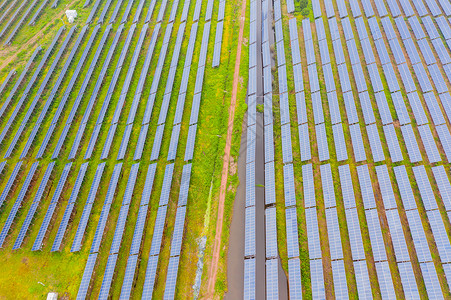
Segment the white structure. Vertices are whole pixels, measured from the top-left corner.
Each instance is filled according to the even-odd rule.
[[[48,293],[47,300],[58,300],[58,293],[53,292],[49,292],[51,293]]]
[[[66,10],[66,15],[68,19],[69,23],[73,23],[76,17],[77,17],[77,14],[76,10]]]

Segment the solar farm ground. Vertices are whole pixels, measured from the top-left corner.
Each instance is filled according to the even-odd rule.
[[[145,280],[154,273],[146,272],[152,245],[157,246],[155,224],[159,202],[169,194],[166,218],[159,221],[163,226],[161,249],[156,257],[159,261],[153,292],[154,298],[168,297],[189,298],[205,293],[205,273],[197,269],[199,251],[206,251],[203,260],[208,266],[214,232],[205,228],[215,228],[216,199],[220,182],[222,155],[224,149],[237,43],[239,3],[187,1],[59,1],[54,9],[51,1],[2,1],[0,30],[5,32],[1,39],[0,82],[8,82],[1,94],[2,115],[1,130],[6,133],[2,139],[0,156],[5,157],[0,183],[3,193],[0,220],[4,231],[0,260],[3,265],[0,277],[0,295],[5,298],[42,298],[52,290],[67,298],[109,296],[113,298],[126,295],[125,283],[130,284],[131,298],[141,297]],[[239,101],[231,156],[237,158],[242,116],[245,111],[244,101]],[[181,184],[184,165],[193,167],[190,174],[188,200],[186,206],[179,202]],[[97,252],[97,260],[85,296],[81,288],[88,258]],[[229,178],[225,223],[229,223],[233,191],[238,183],[237,176],[232,172]],[[197,124],[193,155],[184,160],[190,124]],[[245,99],[248,66],[243,65],[240,71],[238,99]],[[107,262],[116,256],[117,261],[109,291],[105,273]],[[215,49],[217,28],[223,29],[222,42],[216,55],[220,58],[219,66],[212,68]],[[138,257],[135,273],[124,279],[128,257]],[[175,157],[168,158],[172,132],[179,126],[180,133],[172,139],[178,144]],[[118,157],[127,127],[133,128],[123,157]],[[74,24],[69,24],[64,14],[66,9],[76,9],[78,14]],[[116,131],[107,155],[103,154],[109,131],[114,127]],[[3,44],[24,15],[24,20],[8,46]],[[34,73],[54,40],[55,45],[34,79]],[[172,179],[165,167],[174,165],[172,184],[162,187],[164,178]],[[172,265],[172,275],[167,275],[170,255],[180,261],[180,267]],[[93,133],[99,133],[91,155],[86,155]],[[154,145],[158,124],[162,128],[161,147]],[[75,152],[71,152],[80,128],[85,128]],[[39,46],[43,48],[35,56],[23,78],[21,74]],[[33,26],[27,25],[42,3],[43,7]],[[148,126],[147,137],[139,141],[142,124]],[[106,210],[105,199],[111,200],[111,208],[105,219],[101,212]],[[134,236],[137,221],[142,222],[143,234]],[[202,274],[200,289],[194,289],[196,273]],[[176,215],[186,209],[186,218],[175,224]],[[81,238],[79,252],[73,244],[78,230]],[[184,235],[172,242],[174,227]],[[17,242],[21,230],[29,222],[21,243]],[[137,243],[139,252],[134,256],[131,249],[132,242]],[[63,219],[68,222],[62,235],[58,235]],[[120,246],[118,252],[111,247],[115,236]],[[182,242],[178,253],[170,247],[178,241]],[[39,162],[34,174],[26,179],[35,162]],[[119,170],[122,163],[116,186],[114,180],[114,169]],[[62,238],[60,248],[54,246],[57,235]],[[154,165],[153,187],[148,172]],[[143,146],[141,156],[136,156],[137,145]],[[73,212],[66,213],[70,203],[74,201]],[[85,231],[81,230],[82,219],[87,220]],[[65,127],[69,127],[66,138],[61,139]],[[100,246],[96,251],[93,247],[95,237]],[[51,68],[57,54],[61,54],[59,61]],[[142,205],[145,197],[150,197],[148,206]],[[247,62],[247,49],[244,45],[243,58]],[[189,80],[182,84],[184,70]],[[104,163],[103,174],[95,172]],[[145,122],[146,106],[151,113]],[[92,202],[91,214],[84,211]],[[175,121],[177,106],[181,119]],[[70,33],[65,50],[60,50]],[[62,148],[55,156],[59,140]],[[66,180],[63,171],[66,167],[69,171]],[[131,190],[126,194],[129,177]],[[202,247],[202,239],[206,239],[206,249]],[[225,15],[219,18],[221,6]],[[131,107],[136,107],[136,115],[131,112]],[[186,86],[186,91],[181,92],[180,86]],[[61,193],[61,197],[54,197],[55,192]],[[38,234],[43,243],[36,242]],[[154,75],[161,66],[161,74]],[[227,245],[227,234],[222,244]],[[13,20],[13,11],[19,12]],[[13,69],[16,74],[7,77]],[[157,156],[151,159],[153,149]],[[8,152],[13,141],[16,145]],[[14,170],[21,161],[21,167]],[[49,207],[55,209],[52,215]]]
[[[40,298],[52,290],[68,298],[120,298],[333,299],[451,299],[451,170],[451,3],[447,0],[337,0],[287,1],[254,0],[237,2],[206,0],[150,0],[65,2],[1,0],[0,5],[0,209],[0,296],[7,298]],[[69,7],[79,13],[74,24],[68,24],[63,12]]]

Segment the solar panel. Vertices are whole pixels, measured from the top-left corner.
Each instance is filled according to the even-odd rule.
[[[366,155],[360,128],[360,124],[355,124],[349,126],[351,137],[354,153],[355,160],[358,162],[366,160]]]
[[[367,65],[372,64],[376,62],[372,46],[368,38],[366,38],[361,41],[361,45],[365,59]]]
[[[267,205],[275,203],[276,199],[275,192],[274,162],[273,161],[271,162],[265,163],[265,204]]]
[[[445,39],[446,40],[447,40],[451,39],[451,28],[448,22],[444,16],[440,16],[436,18],[435,19],[435,20],[439,28]]]
[[[184,161],[187,161],[192,160],[194,151],[194,149],[196,134],[197,124],[194,124],[189,127],[187,140],[185,154]]]
[[[379,280],[379,285],[381,292],[382,299],[393,299],[393,297],[397,297],[395,295],[395,289],[393,285],[393,282],[388,262],[385,261],[376,263],[376,268],[377,276]]]
[[[335,91],[332,92],[327,94],[327,97],[329,106],[330,116],[332,124],[336,124],[341,122],[340,108],[338,102],[337,95]]]
[[[364,91],[366,92],[359,93],[359,97],[361,108],[363,113],[364,119],[366,125],[371,124],[376,122],[375,116],[374,115],[374,111],[368,92]]]
[[[333,4],[331,0],[325,0],[324,3],[327,18],[330,18],[335,16],[335,13]],[[319,18],[314,21],[318,20],[322,21],[321,18]]]
[[[255,214],[255,206],[249,206],[251,207],[246,207],[245,212],[245,247],[244,256],[247,257],[254,256],[256,253],[255,237],[256,233]]]
[[[315,27],[318,40],[319,41],[326,39],[326,35],[325,30],[324,23],[322,19],[316,19],[315,22]],[[296,25],[296,22],[295,21],[291,22],[295,25]],[[292,20],[297,20],[295,19],[290,19],[290,23],[291,21]],[[296,30],[296,36],[295,36],[297,39],[297,32]]]
[[[351,90],[351,86],[348,72],[346,63],[341,65],[339,65],[338,68],[339,75],[341,87],[343,93]]]
[[[244,294],[243,299],[248,300],[256,299],[255,298],[255,281],[256,273],[255,275],[256,265],[255,258],[250,258],[252,259],[245,259],[244,262]]]
[[[442,104],[446,114],[448,118],[448,120],[451,120],[451,98],[449,94],[448,93],[444,93],[444,94],[439,95],[440,100]]]
[[[142,297],[147,299],[152,297],[155,281],[158,262],[158,256],[150,256],[148,261],[146,270],[145,281],[143,287]]]
[[[445,119],[442,113],[434,93],[431,92],[429,93],[424,94],[424,98],[429,111],[433,121],[435,125],[440,125],[446,123]]]
[[[297,39],[295,40],[291,40],[291,44],[292,58],[293,65],[299,64],[301,61],[300,54],[299,43]]]
[[[404,39],[404,41],[403,42],[408,56],[413,66],[414,65],[415,65],[422,62],[419,56],[419,54],[415,45],[410,36],[408,38]]]
[[[369,138],[370,145],[373,155],[373,159],[376,163],[377,162],[385,160],[385,159],[377,128],[376,124],[371,125],[367,126],[368,140]],[[363,141],[361,146],[363,151]],[[358,126],[357,124],[354,126]],[[352,130],[351,133],[352,135]]]
[[[432,231],[440,258],[442,263],[447,263],[451,261],[451,245],[449,241],[443,221],[439,210],[427,211],[428,220],[431,226]]]
[[[314,181],[312,164],[302,165],[303,190],[304,204],[305,208],[316,206],[315,193]]]
[[[323,269],[322,260],[320,259],[318,260],[310,260],[310,271],[312,287],[312,298],[315,299],[325,299],[325,289],[323,273]]]
[[[391,237],[393,244],[395,253],[396,261],[399,262],[406,261],[410,261],[410,259],[408,251],[407,246],[398,212],[396,209],[386,211],[386,214]]]
[[[401,48],[401,47],[397,39],[393,39],[389,41],[389,42],[392,53],[393,53],[396,64],[398,65],[406,62],[406,60]]]
[[[340,38],[340,33],[338,27],[337,21],[336,18],[331,18],[328,20],[329,26],[329,28],[331,36],[332,41],[339,40]]]
[[[397,137],[393,124],[388,124],[390,125],[383,126],[384,133],[389,150],[391,158],[393,162],[398,162],[403,160],[402,152],[401,151]]]
[[[320,89],[316,64],[312,64],[308,66],[309,80],[311,93],[313,93],[319,91]]]
[[[432,51],[426,39],[424,39],[418,41],[418,45],[422,54],[427,65],[430,65],[437,62]]]
[[[276,258],[278,254],[277,239],[277,232],[276,211],[276,207],[270,207],[265,210],[265,234],[266,258],[268,259],[272,258]],[[287,225],[287,235],[288,237],[291,232]],[[294,239],[289,241],[287,238],[287,244],[294,243]],[[297,241],[297,221],[295,229],[296,229],[295,234],[296,232],[296,243]],[[286,248],[291,251],[290,247]],[[286,224],[291,226],[291,224]],[[294,216],[296,217],[296,213]]]
[[[367,87],[365,77],[361,66],[360,63],[357,63],[353,65],[352,68],[354,75],[355,83],[356,81],[357,90],[359,93],[363,92],[367,90]]]
[[[272,81],[271,68],[268,64],[268,66],[264,67],[263,72],[264,76],[263,80],[264,80],[264,94],[272,92]]]
[[[298,64],[294,66],[293,67],[294,78],[293,78],[295,86],[295,92],[298,93],[304,91],[303,74],[302,69],[302,65],[300,64]],[[268,76],[269,79],[272,79],[270,78],[272,77]]]
[[[132,255],[128,257],[125,273],[124,278],[122,285],[120,297],[123,298],[129,298],[131,295],[131,291],[133,283],[138,259],[138,255]]]
[[[350,124],[358,123],[359,121],[357,112],[355,104],[354,96],[352,91],[350,91],[343,94],[343,98],[346,109],[346,112],[349,125]]]
[[[358,213],[356,208],[352,208],[345,210],[349,238],[350,242],[352,258],[354,260],[365,260],[365,255],[361,232],[360,228],[359,223]]]
[[[343,259],[343,251],[341,243],[341,238],[336,207],[332,208],[326,208],[326,214],[327,228],[329,240],[331,260],[339,259]]]
[[[328,64],[330,63],[329,46],[327,45],[328,41],[325,39],[322,40],[318,42],[319,46],[319,52],[321,56],[321,62],[323,65]]]
[[[313,110],[315,125],[322,123],[324,123],[324,115],[322,105],[322,101],[320,92],[319,91],[311,94],[311,98]]]
[[[296,94],[296,102],[297,112],[298,124],[302,124],[307,123],[308,118],[307,117],[307,112],[305,100],[305,96],[304,92],[302,92]],[[265,97],[265,101],[266,99],[268,101],[273,99],[267,99],[267,97]],[[267,106],[265,103],[265,107]],[[267,119],[266,117],[265,115],[265,119]]]
[[[421,198],[426,210],[430,210],[437,209],[437,206],[432,188],[427,175],[425,167],[421,165],[422,166],[418,166],[411,168],[413,169],[417,185],[420,192]]]
[[[286,209],[286,232],[287,250],[287,254],[288,258],[298,257],[299,255],[298,227],[296,209],[296,207],[291,207]]]
[[[410,160],[413,163],[418,162],[422,160],[421,153],[418,146],[412,127],[409,123],[406,125],[401,127],[401,131],[403,135],[404,139],[407,149]]]
[[[329,160],[329,152],[326,132],[325,125],[324,123],[315,126],[317,140],[318,148],[318,152],[319,160],[322,161]]]
[[[401,13],[399,9],[399,7],[396,1],[397,0],[387,0],[387,3],[391,12],[391,15],[394,17],[396,17],[400,15]]]
[[[349,2],[354,19],[361,16],[361,13],[359,5],[357,1],[358,0],[350,0]]]
[[[380,165],[375,167],[379,183],[379,186],[381,191],[381,195],[383,200],[384,206],[386,210],[395,208],[397,207],[396,202],[396,201],[392,187],[390,178],[387,167],[386,165]]]
[[[273,123],[273,115],[272,106],[273,96],[271,91],[264,96],[264,125],[268,125]],[[269,66],[265,68],[265,69],[270,67]]]
[[[349,18],[343,18],[341,21],[343,29],[343,31],[345,38],[346,41],[353,39],[354,37],[351,24]]]
[[[294,182],[294,173],[293,166],[292,164],[288,164],[283,166],[284,176],[284,187],[285,205],[286,207],[293,206],[296,204],[296,200]]]
[[[340,18],[343,18],[347,16],[348,15],[346,5],[344,1],[345,0],[338,0],[337,3]]]
[[[422,125],[428,123],[428,119],[427,118],[421,102],[420,100],[417,92],[413,92],[413,93],[408,94],[408,99],[414,115],[417,125]]]
[[[350,171],[349,165],[345,164],[347,165],[342,165],[338,167],[341,185],[342,195],[345,209],[348,209],[356,207],[356,206],[353,187],[351,174]]]
[[[361,17],[354,19],[355,23],[355,25],[360,39],[362,43],[365,40],[369,41],[368,40],[368,36],[364,21],[365,20]],[[351,6],[354,6],[352,3],[356,2],[358,1],[351,1],[351,2]],[[358,2],[355,6],[358,8]]]
[[[169,260],[168,268],[167,272],[166,283],[164,293],[164,299],[174,299],[175,295],[176,284],[179,265],[179,257],[171,257]]]
[[[291,129],[290,124],[286,124],[281,126],[282,147],[283,161],[285,163],[292,162],[293,158],[292,152],[291,133]]]
[[[335,40],[333,40],[332,44],[333,46],[335,57],[336,64],[339,65],[343,64],[346,62],[340,38]]]
[[[330,92],[335,90],[334,73],[333,75],[332,69],[330,64],[326,64],[328,65],[323,65],[323,71],[325,82],[326,88],[326,92]]]
[[[288,93],[282,93],[284,94],[280,94],[279,102],[280,104],[280,113],[281,125],[286,125],[284,124],[290,123],[290,115],[289,106]],[[249,104],[249,106],[252,106],[252,110],[254,110],[254,105]],[[248,126],[253,124],[248,122]],[[256,103],[256,102],[257,101],[253,102]]]
[[[335,195],[331,168],[330,164],[320,165],[321,180],[322,182],[323,195],[324,205],[326,209],[331,207],[335,207],[336,205]]]
[[[371,18],[368,17],[371,17],[367,15],[368,19],[368,24],[370,28],[371,33],[375,41],[382,38],[382,34],[380,30],[380,28],[377,21],[375,17]],[[371,6],[368,1],[369,6],[371,7]]]
[[[406,298],[414,299],[414,298],[418,299],[420,298],[417,286],[416,285],[415,277],[412,266],[410,261],[408,262],[398,263],[398,268],[400,273],[401,281]]]
[[[171,249],[171,256],[178,256],[180,255],[183,236],[184,226],[186,211],[186,207],[184,206],[182,207],[178,207],[177,210],[172,238]]]
[[[341,123],[339,123],[332,126],[333,133],[336,152],[337,157],[337,161],[343,161],[348,159],[348,158],[345,139],[344,137],[343,128]]]
[[[77,295],[77,299],[83,299],[85,298],[89,288],[91,279],[95,265],[98,253],[93,253],[89,254],[87,262],[84,271]]]
[[[442,296],[441,290],[440,283],[438,279],[437,273],[435,268],[433,262],[428,262],[426,263],[421,263],[420,265],[428,296],[431,299],[436,298],[436,299],[444,297]]]
[[[283,41],[280,41],[276,44],[277,48],[277,64],[279,67],[285,65],[285,54]]]
[[[346,273],[345,269],[344,262],[343,260],[336,260],[338,261],[333,261],[331,262],[334,285],[335,296],[339,299],[345,299],[349,297],[347,286]]]
[[[252,162],[246,165],[246,207],[253,206],[255,205],[255,167],[254,162]]]
[[[360,189],[364,206],[364,209],[369,209],[376,208],[376,206],[374,194],[372,187],[372,182],[367,165],[359,165],[361,166],[357,166],[358,176],[360,185]]]
[[[299,135],[300,147],[301,161],[306,161],[311,159],[310,141],[308,124],[301,124],[303,125],[299,125]]]
[[[273,135],[274,137],[273,130],[273,123],[268,125],[264,127],[264,131],[265,137],[264,135],[265,141],[265,163],[272,161],[274,161],[274,144]]]
[[[302,283],[301,277],[300,262],[299,258],[293,258],[288,260],[288,285],[290,297],[293,299],[302,299],[302,288],[301,281]]]
[[[437,15],[441,14],[441,11],[436,2],[431,0],[426,0],[426,2],[433,16],[437,16]]]
[[[436,52],[442,64],[445,65],[451,63],[451,58],[444,44],[440,38],[438,38],[431,41]]]
[[[98,298],[101,299],[107,299],[109,295],[111,284],[113,279],[114,271],[116,265],[117,259],[117,254],[112,254],[108,256],[108,258],[107,263],[104,274],[101,287]]]
[[[312,40],[312,35],[310,23],[309,19],[303,19],[302,22],[302,26],[303,30],[304,40],[307,41]]]
[[[437,132],[448,162],[450,162],[451,160],[451,135],[446,125],[445,124],[443,125],[437,126],[436,129]]]
[[[21,168],[23,161],[18,161],[20,162],[17,162],[6,184],[1,195],[0,196],[0,207],[1,207],[9,193]]]
[[[413,66],[413,67],[421,89],[423,93],[425,93],[431,91],[432,91],[432,86],[428,76],[424,67],[421,63],[419,63]]]
[[[374,63],[367,66],[371,81],[373,89],[373,90],[375,93],[381,91],[383,91],[383,87],[382,82],[377,67],[378,66]]]
[[[406,214],[410,230],[415,248],[417,254],[418,260],[421,263],[432,261],[432,259],[425,233],[418,210],[414,209],[415,210],[406,211]]]
[[[433,163],[441,161],[440,153],[439,152],[433,137],[430,127],[426,124],[418,127],[419,132],[430,163]]]
[[[306,219],[307,233],[309,253],[309,258],[314,259],[321,258],[321,249],[319,233],[317,216],[316,207],[312,207],[305,210]]]
[[[403,97],[401,93],[402,92],[394,92],[396,93],[392,93],[392,97],[393,103],[394,104],[398,119],[400,124],[403,125],[407,124],[411,122],[407,109],[405,105]]]
[[[380,224],[378,215],[376,209],[372,209],[365,211],[367,222],[370,239],[374,258],[374,262],[378,262],[387,260],[383,238]]]

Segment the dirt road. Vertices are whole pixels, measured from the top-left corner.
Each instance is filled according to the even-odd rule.
[[[224,210],[224,206],[226,194],[229,169],[231,148],[233,128],[236,106],[236,102],[238,90],[240,65],[245,22],[246,4],[247,0],[243,0],[242,3],[240,18],[240,27],[237,51],[234,74],[233,85],[230,108],[229,109],[228,128],[224,155],[223,160],[223,165],[219,198],[218,209],[218,213],[216,223],[216,231],[213,252],[213,256],[207,278],[208,278],[207,289],[207,298],[212,299],[214,295],[215,285],[217,274],[220,253],[221,245],[221,239],[223,227]]]

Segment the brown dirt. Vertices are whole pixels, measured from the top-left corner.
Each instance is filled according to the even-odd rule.
[[[224,212],[224,206],[228,179],[231,148],[233,128],[236,106],[236,102],[240,78],[239,74],[243,39],[246,8],[246,0],[242,0],[242,4],[240,20],[240,27],[237,51],[234,74],[233,86],[231,98],[231,104],[229,110],[229,114],[227,136],[223,161],[223,165],[218,207],[218,213],[216,223],[216,231],[212,259],[208,273],[207,292],[207,299],[213,299],[214,295],[221,245],[221,239],[223,226]]]

